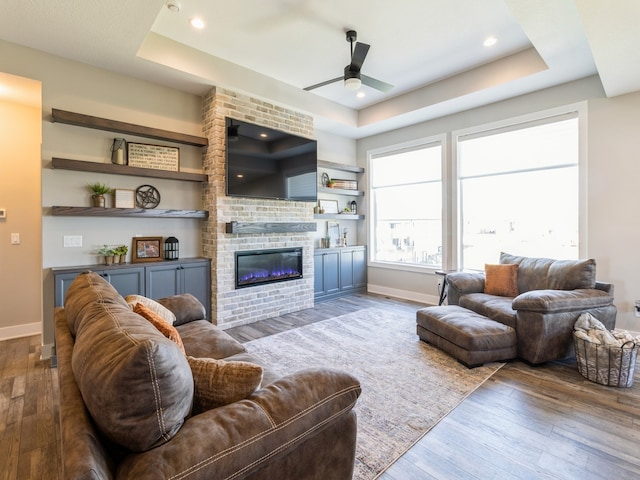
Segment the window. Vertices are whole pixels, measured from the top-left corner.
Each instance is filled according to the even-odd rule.
[[[505,251],[519,255],[569,259],[578,258],[579,230],[579,142],[577,113],[489,131],[480,131],[458,137],[459,222],[460,264],[461,268],[483,270],[485,263],[497,263],[499,252]]]
[[[371,258],[373,262],[441,268],[442,264],[442,174],[443,154],[442,141],[438,140],[403,148],[397,148],[375,153],[370,156],[371,211]]]

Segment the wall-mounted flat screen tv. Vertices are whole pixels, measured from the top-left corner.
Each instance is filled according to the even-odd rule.
[[[235,196],[317,202],[317,141],[288,133],[226,117],[226,191],[228,196]]]

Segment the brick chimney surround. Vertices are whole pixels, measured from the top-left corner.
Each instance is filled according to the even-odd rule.
[[[311,234],[303,231],[278,233],[226,233],[226,224],[232,222],[275,222],[280,223],[313,222],[313,204],[308,202],[258,199],[226,196],[225,183],[225,116],[291,133],[313,139],[313,117],[250,96],[216,87],[204,98],[203,111],[204,133],[210,144],[203,151],[203,168],[209,179],[203,190],[203,206],[210,214],[204,224],[202,233],[203,255],[212,260],[211,289],[213,322],[223,329],[313,307],[314,301],[313,242]],[[262,285],[239,289],[235,288],[235,251],[287,248],[300,246],[303,250],[303,278],[285,282]]]

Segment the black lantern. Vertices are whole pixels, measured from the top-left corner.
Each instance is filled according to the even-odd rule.
[[[177,260],[179,257],[179,242],[177,238],[173,237],[169,237],[165,239],[164,246],[164,260]]]

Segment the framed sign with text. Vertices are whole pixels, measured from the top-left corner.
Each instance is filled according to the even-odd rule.
[[[128,165],[134,167],[146,168],[173,171],[179,171],[179,147],[173,147],[127,142],[127,149]]]

